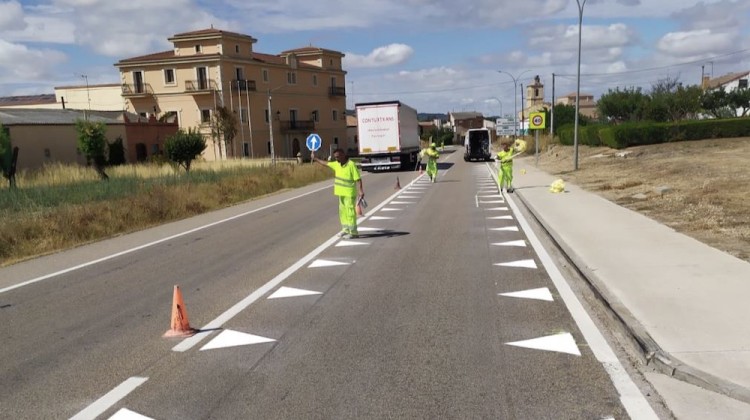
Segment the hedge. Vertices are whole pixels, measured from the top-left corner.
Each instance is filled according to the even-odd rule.
[[[750,136],[750,118],[734,118],[722,120],[688,120],[675,123],[655,123],[651,122],[639,123],[627,123],[615,126],[609,126],[599,131],[600,140],[604,145],[617,149],[625,148],[630,146],[654,144],[667,142],[699,140],[713,138],[726,138]]]
[[[600,131],[607,126],[599,124],[594,124],[590,125],[579,125],[579,136],[578,140],[579,144],[594,146],[601,146],[603,143],[600,136]],[[560,140],[560,143],[564,145],[574,145],[574,124],[567,124],[555,130]]]

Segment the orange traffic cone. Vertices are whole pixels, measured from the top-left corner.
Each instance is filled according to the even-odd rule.
[[[171,321],[171,329],[166,332],[163,336],[166,337],[186,337],[194,335],[197,331],[196,329],[190,327],[189,322],[182,295],[179,286],[175,285],[174,288]]]
[[[399,177],[397,177],[396,184],[394,189],[398,190],[401,189]]]

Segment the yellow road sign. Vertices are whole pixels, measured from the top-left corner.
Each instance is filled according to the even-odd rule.
[[[535,113],[530,113],[529,118],[529,129],[533,130],[536,129],[546,129],[546,114],[543,112],[533,112]]]

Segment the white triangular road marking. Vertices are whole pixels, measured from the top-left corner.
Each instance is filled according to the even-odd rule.
[[[398,208],[382,208],[381,211],[390,212],[396,211],[400,211],[404,209]]]
[[[361,232],[369,232],[380,231],[383,230],[379,228],[365,227],[358,227],[358,231]]]
[[[336,247],[340,247],[361,246],[366,246],[371,244],[368,242],[353,241],[341,240],[336,245]]]
[[[498,294],[501,296],[519,298],[540,300],[549,301],[555,301],[549,289],[547,288],[537,288],[528,290],[515,292]]]
[[[527,260],[522,260],[504,263],[497,263],[493,265],[498,266],[509,267],[528,268],[532,268],[536,269],[538,267],[533,259],[529,259]]]
[[[579,349],[574,339],[570,333],[563,333],[529,340],[506,343],[508,345],[519,347],[558,352],[580,356],[581,354]]]
[[[287,287],[281,287],[275,292],[266,299],[286,298],[293,297],[307,296],[314,295],[318,295],[323,294],[320,292],[307,290]]]
[[[238,346],[257,344],[274,342],[277,340],[231,330],[225,330],[200,349],[201,351]]]
[[[492,194],[494,195],[478,195],[478,198],[502,198],[502,195],[496,194]]]
[[[512,220],[513,218],[513,216],[509,215],[504,215],[506,216],[501,216],[489,217],[486,219],[491,220]]]
[[[396,205],[413,204],[414,204],[414,202],[408,201],[391,201],[390,204]]]
[[[403,199],[417,199],[420,197],[404,195],[399,195],[398,198]]]
[[[520,229],[516,226],[510,226],[506,227],[496,228],[491,228],[488,230],[495,231],[507,231],[518,232],[519,230]]]
[[[329,260],[328,260],[319,259],[315,261],[307,268],[317,268],[326,267],[339,266],[350,265],[350,263],[346,262],[333,261]]]
[[[525,241],[523,240],[517,240],[515,241],[511,241],[499,243],[493,243],[490,245],[497,246],[510,246],[521,247],[525,247],[527,246]]]
[[[507,207],[497,207],[495,208],[487,208],[484,210],[491,211],[507,211],[510,209]]]
[[[479,200],[479,203],[482,204],[501,204],[505,202],[504,200],[497,200],[485,201]]]
[[[371,219],[369,220],[391,220],[395,219],[393,217],[379,216],[373,216],[369,218]]]
[[[153,420],[152,418],[148,417],[142,415],[132,411],[125,408],[122,408],[112,416],[108,420]]]

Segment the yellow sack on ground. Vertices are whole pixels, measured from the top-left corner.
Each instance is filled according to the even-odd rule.
[[[521,139],[516,139],[513,146],[515,153],[522,153],[526,150],[527,146],[527,142]]]
[[[563,180],[561,179],[556,179],[550,186],[549,191],[553,193],[559,193],[564,192],[565,188],[565,184]]]

